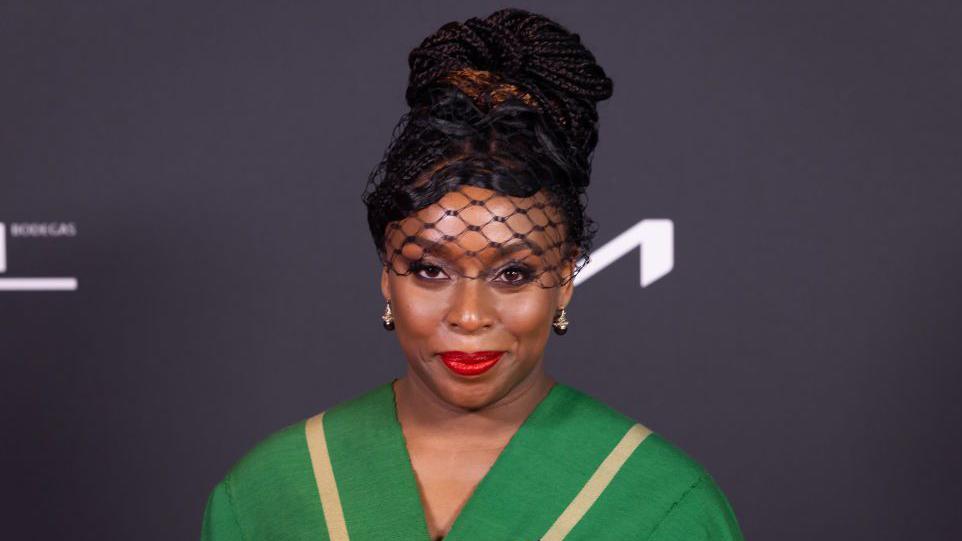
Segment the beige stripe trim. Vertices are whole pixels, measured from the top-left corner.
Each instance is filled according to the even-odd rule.
[[[560,541],[564,539],[582,518],[599,497],[634,451],[652,431],[640,424],[634,424],[599,466],[579,492],[543,537],[540,541]]]
[[[349,541],[349,538],[338,491],[329,454],[323,426],[324,411],[306,420],[305,429],[309,453],[327,527],[330,541]]]

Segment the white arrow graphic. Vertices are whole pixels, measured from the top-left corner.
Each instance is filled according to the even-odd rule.
[[[640,248],[640,286],[646,287],[667,274],[672,270],[674,262],[674,231],[672,219],[644,219],[591,253],[590,260],[575,276],[574,285],[579,285],[615,261],[636,248]]]
[[[4,273],[6,270],[6,250],[5,241],[6,237],[5,232],[5,224],[0,221],[0,273]]]

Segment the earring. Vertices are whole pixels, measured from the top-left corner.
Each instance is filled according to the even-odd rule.
[[[394,330],[395,326],[393,315],[391,308],[390,300],[388,300],[386,306],[385,311],[381,318],[383,323],[384,328],[389,331]]]
[[[559,335],[563,335],[567,332],[567,328],[569,324],[566,314],[565,308],[561,308],[559,313],[556,315],[554,320],[552,324],[554,328],[555,333]]]

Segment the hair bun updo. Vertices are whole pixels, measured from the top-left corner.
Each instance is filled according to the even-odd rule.
[[[497,105],[497,89],[512,88],[525,102],[540,111],[554,136],[575,161],[589,169],[591,155],[597,143],[597,103],[612,96],[613,84],[590,51],[581,42],[580,36],[545,16],[519,9],[509,8],[497,11],[485,18],[470,18],[463,23],[451,22],[444,25],[412,51],[409,56],[410,75],[406,96],[408,105],[414,108],[429,101],[428,90],[439,85],[452,84],[464,90],[464,86],[474,86],[475,92],[484,93],[477,82],[487,78]]]

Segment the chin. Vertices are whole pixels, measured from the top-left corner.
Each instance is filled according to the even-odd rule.
[[[478,410],[488,406],[502,397],[505,393],[498,388],[489,384],[477,383],[454,383],[444,385],[441,398],[450,404],[466,410]]]
[[[439,391],[441,398],[450,404],[466,410],[476,410],[484,408],[504,398],[524,377],[518,379],[507,377],[503,374],[489,374],[494,377],[466,378],[461,378],[447,371],[444,376],[444,381],[435,382],[432,386]]]
[[[446,372],[441,377],[430,381],[429,385],[438,395],[441,399],[453,406],[469,410],[480,409],[498,399],[498,386],[491,381],[483,381],[479,378],[473,379],[465,379]]]
[[[453,406],[467,410],[476,410],[481,409],[499,400],[509,393],[513,387],[511,378],[506,378],[502,375],[491,373],[482,376],[465,378],[455,375],[448,371],[446,367],[441,366],[437,373],[422,374],[431,389],[443,400]]]

